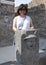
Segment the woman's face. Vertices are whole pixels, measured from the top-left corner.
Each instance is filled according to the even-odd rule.
[[[19,10],[20,16],[24,17],[26,15],[26,11],[24,7],[22,10],[21,8],[20,12]]]

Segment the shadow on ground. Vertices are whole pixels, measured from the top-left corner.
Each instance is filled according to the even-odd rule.
[[[18,64],[14,61],[15,62],[9,61],[11,62],[8,62],[1,64],[0,65],[16,65]]]

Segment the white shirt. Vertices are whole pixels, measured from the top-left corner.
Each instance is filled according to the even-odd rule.
[[[17,25],[17,29],[23,29],[21,30],[26,29],[30,29],[30,24],[31,18],[28,16],[23,17],[17,16],[16,15],[15,19],[17,22],[16,27]]]

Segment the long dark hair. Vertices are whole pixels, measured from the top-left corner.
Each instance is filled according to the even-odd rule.
[[[24,8],[26,12],[25,15],[27,14],[28,10],[28,5],[26,4],[22,4],[18,7],[17,14],[20,15],[19,11],[23,9]]]

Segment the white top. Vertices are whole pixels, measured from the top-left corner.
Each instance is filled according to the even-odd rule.
[[[21,30],[26,29],[30,29],[30,24],[31,18],[28,16],[23,17],[17,16],[16,15],[15,19],[17,22],[17,26],[16,24],[17,29],[23,29]]]

